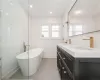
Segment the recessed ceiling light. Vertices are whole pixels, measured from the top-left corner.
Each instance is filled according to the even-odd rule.
[[[10,14],[6,13],[7,16]]]
[[[75,14],[77,14],[77,15],[82,13],[82,11],[81,10],[77,10],[76,12],[75,10]]]
[[[13,2],[10,0],[8,0],[11,6],[12,4],[13,6]]]
[[[49,13],[52,14],[52,12]]]
[[[3,12],[2,8],[1,10],[0,8],[0,12]]]
[[[11,3],[10,1],[10,5],[13,5],[12,1]]]
[[[34,5],[30,5],[30,8],[34,7],[32,6]]]

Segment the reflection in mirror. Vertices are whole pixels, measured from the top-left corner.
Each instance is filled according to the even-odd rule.
[[[69,16],[69,22],[68,20],[69,24],[69,36],[72,36],[82,34],[96,31],[100,30],[100,26],[99,28],[100,24],[100,0],[91,0],[93,1],[89,0],[77,0],[75,4],[71,10],[70,9]]]

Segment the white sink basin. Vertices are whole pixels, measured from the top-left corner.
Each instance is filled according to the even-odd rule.
[[[83,47],[74,47],[74,48],[82,50],[93,50],[93,48],[89,48]]]
[[[96,48],[82,47],[83,46],[74,45],[60,44],[59,45],[60,47],[66,51],[71,55],[78,58],[84,58],[82,57],[89,58],[100,58],[100,49]]]
[[[84,50],[93,50],[93,48],[85,47],[78,46],[74,45],[67,45],[64,47],[75,48],[73,49]]]

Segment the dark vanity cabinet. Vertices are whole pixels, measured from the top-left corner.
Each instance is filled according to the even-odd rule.
[[[100,59],[98,58],[78,58],[77,60],[76,58],[77,65],[76,69],[77,67],[77,80],[100,80]]]
[[[65,51],[59,47],[57,47],[57,65],[60,75],[60,76],[62,80],[73,80],[73,75],[74,71],[73,67],[74,69],[73,65],[74,67],[74,58]]]
[[[100,59],[98,58],[75,58],[72,56],[67,52],[61,48],[62,47],[57,46],[57,65],[61,79],[62,80],[100,80]]]

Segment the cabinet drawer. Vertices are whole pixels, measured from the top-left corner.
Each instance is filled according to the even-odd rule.
[[[73,77],[72,73],[68,67],[65,62],[62,58],[60,54],[58,52],[58,58],[60,58],[60,62],[59,60],[58,63],[59,65],[61,62],[61,66],[59,67],[61,71],[61,78],[65,78],[63,79],[68,78],[72,78],[69,80],[73,79]]]
[[[60,74],[61,80],[73,80],[72,74],[71,76],[68,70],[69,69],[66,69],[65,65],[64,65],[62,60],[57,64],[59,65],[58,70]],[[61,64],[61,65],[60,66],[60,64]]]
[[[58,47],[58,55],[59,53],[61,57],[68,67],[70,70],[72,74],[74,71],[73,69],[74,65],[74,58],[65,51],[62,49]]]
[[[58,56],[57,59],[57,66],[59,70],[62,66],[61,60]]]
[[[57,64],[60,75],[62,80],[73,80],[73,68],[74,62],[73,64],[74,60],[72,56],[71,58],[71,55],[70,55],[65,51],[61,48],[59,47],[57,47]]]
[[[62,73],[61,76],[62,76],[62,80],[73,80],[72,74],[71,76],[68,71],[64,66],[63,64],[61,72]]]
[[[73,67],[74,69],[74,60],[72,61],[67,58],[65,58],[63,59],[68,67],[72,73],[74,72]]]

